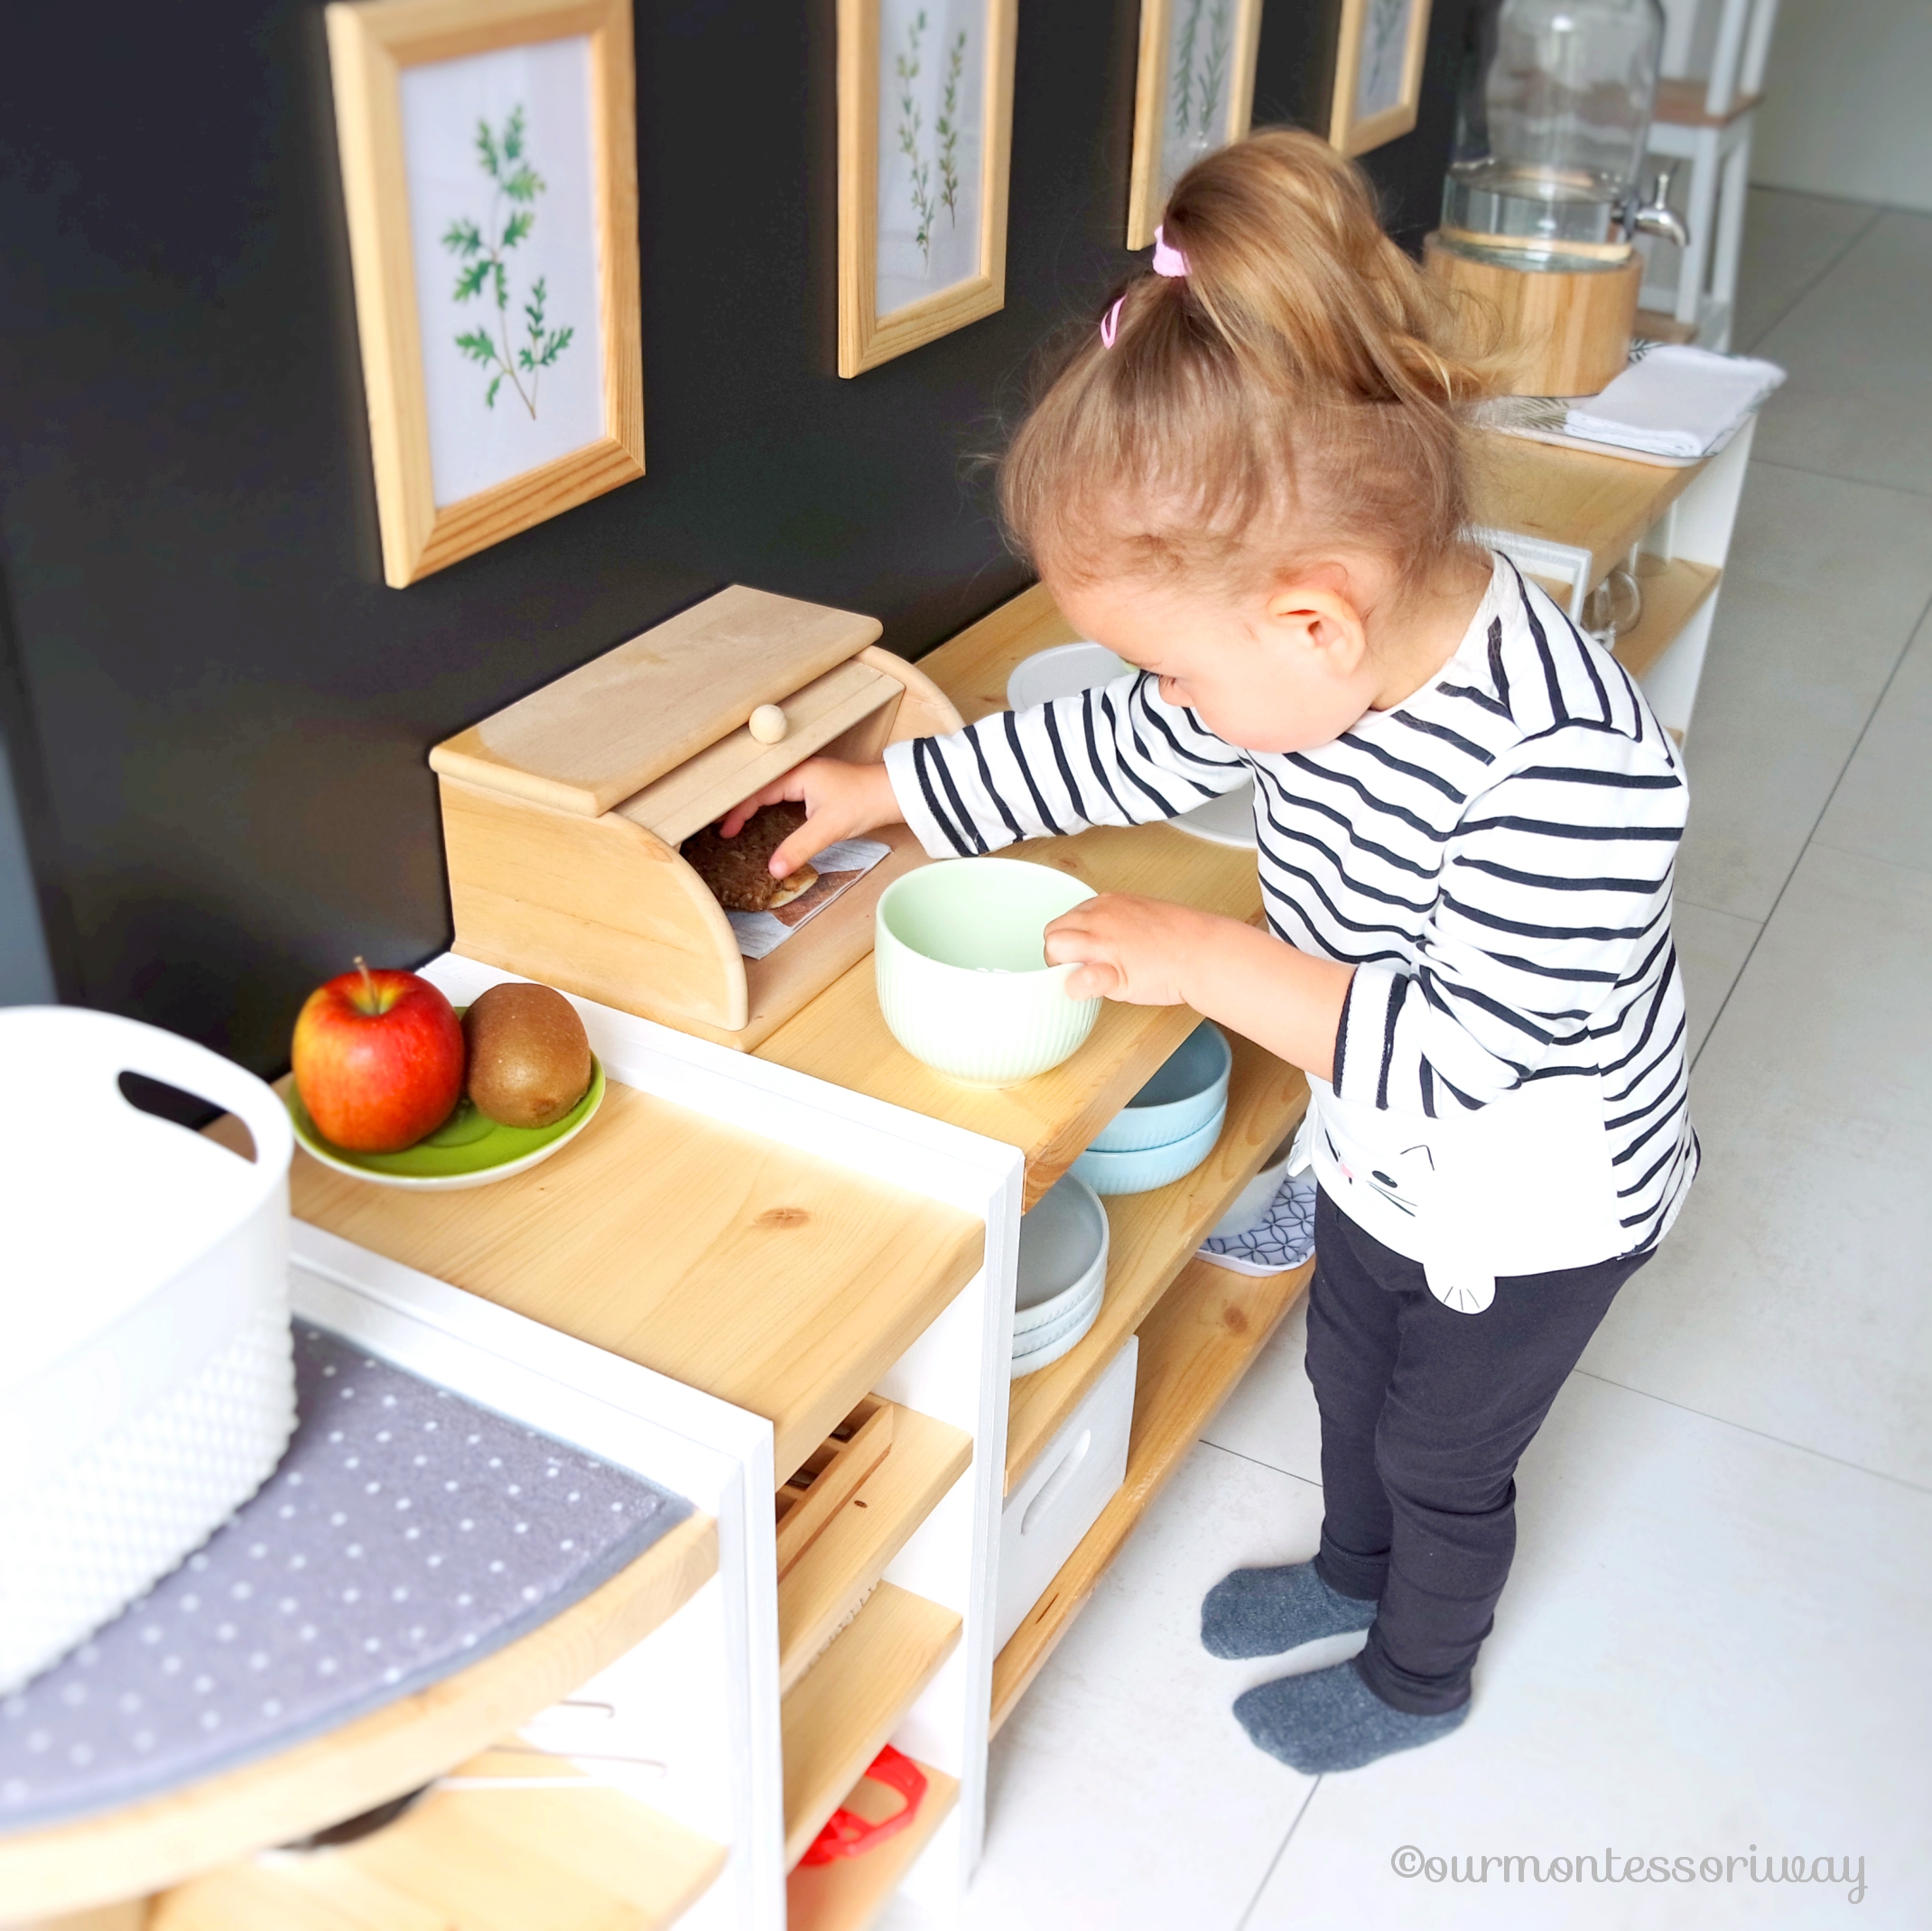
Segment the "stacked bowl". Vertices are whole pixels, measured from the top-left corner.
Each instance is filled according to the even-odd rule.
[[[1015,1379],[1059,1360],[1083,1338],[1099,1314],[1104,1295],[1110,1230],[1105,1212],[1092,1189],[1070,1174],[1055,1184],[1021,1221],[1011,1374]]]
[[[1225,1038],[1212,1024],[1203,1021],[1075,1161],[1072,1172],[1101,1195],[1138,1194],[1168,1184],[1192,1171],[1206,1158],[1219,1138],[1225,1116],[1232,1054]]]

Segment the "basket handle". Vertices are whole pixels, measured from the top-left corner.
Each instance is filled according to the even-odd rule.
[[[255,1146],[256,1164],[265,1185],[271,1185],[286,1171],[293,1154],[293,1132],[285,1107],[273,1089],[251,1072],[205,1046],[151,1025],[118,1016],[62,1008],[86,1023],[75,1027],[75,1058],[91,1063],[89,1069],[115,1081],[124,1072],[140,1073],[222,1107],[246,1123]]]

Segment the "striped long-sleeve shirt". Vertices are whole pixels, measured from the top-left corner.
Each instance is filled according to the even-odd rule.
[[[1670,924],[1670,879],[1687,803],[1680,758],[1625,672],[1500,557],[1486,597],[1456,654],[1425,687],[1314,751],[1257,754],[1222,741],[1142,674],[887,751],[887,766],[905,816],[933,856],[982,854],[1020,839],[1169,818],[1253,778],[1259,878],[1271,931],[1305,952],[1356,966],[1336,1039],[1333,1084],[1314,1081],[1314,1165],[1338,1204],[1380,1239],[1427,1265],[1432,1286],[1450,1305],[1485,1305],[1492,1277],[1579,1266],[1649,1247],[1674,1219],[1698,1161],[1688,1114],[1685,1009]]]

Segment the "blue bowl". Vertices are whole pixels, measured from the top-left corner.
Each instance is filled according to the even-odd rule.
[[[1225,1116],[1224,1100],[1191,1135],[1166,1145],[1126,1151],[1110,1151],[1091,1147],[1074,1162],[1071,1172],[1102,1196],[1139,1193],[1165,1186],[1190,1173],[1206,1159],[1220,1137]]]
[[[1212,1023],[1203,1021],[1091,1143],[1091,1152],[1119,1154],[1165,1147],[1189,1137],[1225,1109],[1232,1054],[1225,1038]]]

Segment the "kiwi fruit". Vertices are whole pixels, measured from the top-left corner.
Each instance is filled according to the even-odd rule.
[[[560,1120],[581,1100],[592,1080],[592,1058],[583,1024],[567,999],[549,987],[529,983],[504,983],[488,989],[469,1008],[462,1020],[467,1053],[466,1092],[477,1108],[497,1123],[517,1128],[543,1128]]]

